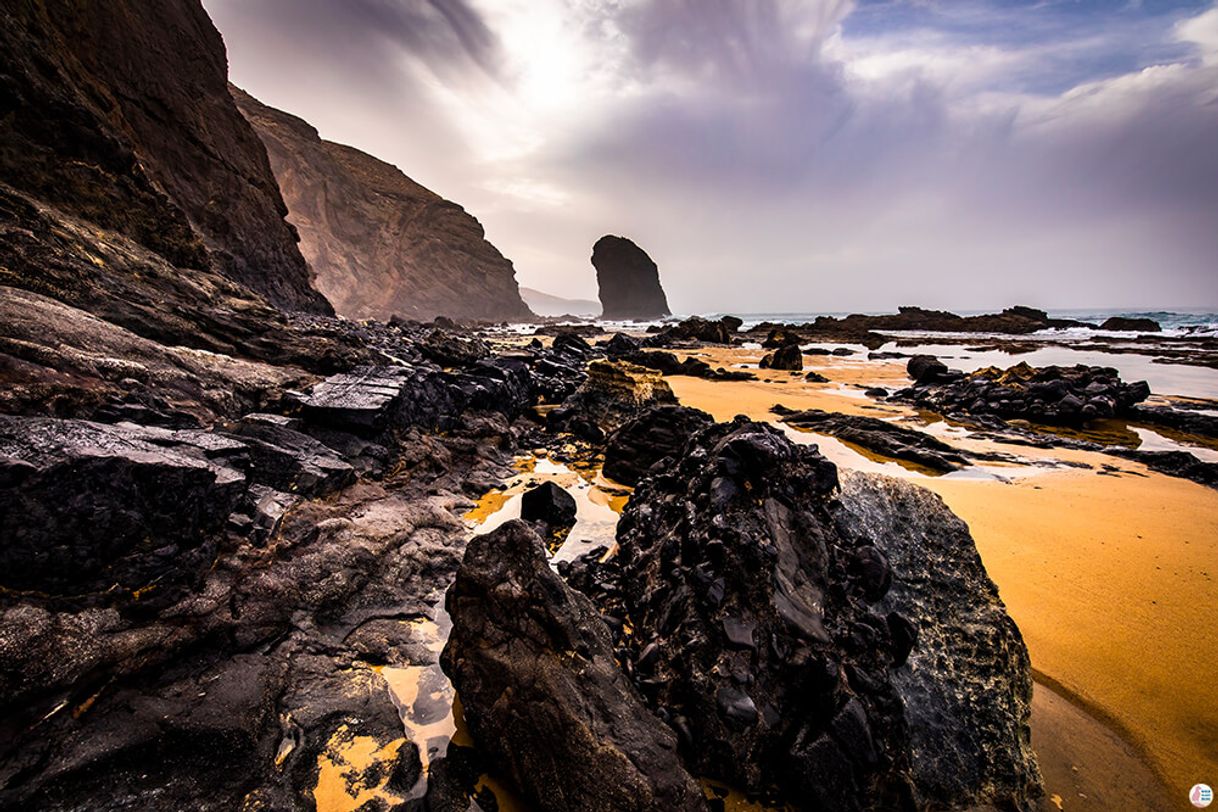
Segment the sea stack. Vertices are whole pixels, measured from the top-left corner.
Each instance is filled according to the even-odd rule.
[[[660,283],[657,265],[645,251],[628,238],[606,234],[595,243],[591,260],[596,269],[603,319],[650,319],[670,315],[667,299]]]

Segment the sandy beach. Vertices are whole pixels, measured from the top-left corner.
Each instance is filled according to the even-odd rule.
[[[1001,450],[1040,460],[1051,458],[1092,467],[1038,469],[1030,475],[1006,477],[920,476],[890,463],[878,467],[907,475],[939,494],[970,526],[984,562],[1027,643],[1038,683],[1032,726],[1046,781],[1046,802],[1068,809],[1113,809],[1139,798],[1142,808],[1177,808],[1192,784],[1218,774],[1218,711],[1214,706],[1213,667],[1218,635],[1213,619],[1218,543],[1218,491],[1152,472],[1140,465],[1091,452],[1031,449],[965,441],[967,447]],[[809,366],[831,379],[831,384],[811,384],[789,373],[759,370],[762,381],[718,382],[675,376],[668,379],[679,400],[724,420],[739,414],[773,421],[772,405],[877,416],[914,414],[907,408],[862,397],[858,386],[900,386],[906,382],[901,364],[815,358]],[[710,364],[755,364],[758,350],[698,351]],[[869,461],[827,437],[821,449],[841,464],[867,468]],[[1102,466],[1116,463],[1118,472],[1103,472]]]

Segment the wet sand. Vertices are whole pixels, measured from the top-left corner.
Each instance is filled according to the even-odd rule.
[[[936,492],[970,525],[984,563],[1026,640],[1039,681],[1058,689],[1039,687],[1032,725],[1050,796],[1057,795],[1064,809],[1179,808],[1191,784],[1218,776],[1218,690],[1214,683],[1218,654],[1214,575],[1218,574],[1218,491],[1149,471],[1137,464],[1090,452],[1047,451],[965,441],[962,445],[1014,452],[1022,456],[1085,462],[1094,469],[1038,469],[1010,479],[918,476],[887,462],[882,469],[913,477]],[[787,373],[758,372],[776,382],[717,382],[681,377],[667,379],[680,400],[724,420],[739,414],[772,421],[772,404],[881,416],[913,414],[905,407],[874,402],[836,384],[902,386],[906,381],[900,364],[815,358],[810,366],[836,383],[810,384]],[[754,361],[762,353],[731,349],[701,354],[711,364]],[[1119,466],[1118,475],[1100,474],[1103,464]]]

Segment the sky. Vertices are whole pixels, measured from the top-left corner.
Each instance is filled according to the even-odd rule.
[[[592,243],[607,232],[631,237],[654,258],[675,313],[888,310],[903,304],[973,310],[1019,303],[1049,308],[1218,308],[1218,3],[1177,0],[331,0],[203,0],[228,46],[231,79],[264,102],[307,119],[324,137],[374,154],[479,217],[491,241],[515,264],[520,284],[565,297],[596,298]]]

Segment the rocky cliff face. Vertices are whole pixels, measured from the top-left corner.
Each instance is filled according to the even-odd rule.
[[[328,312],[329,306],[313,288],[262,145],[228,96],[226,55],[221,38],[197,0],[169,0],[150,6],[130,0],[83,4],[54,0],[34,0],[4,5],[0,23],[0,182],[65,214],[126,237],[182,269],[212,270],[240,283],[286,309]]]
[[[395,167],[355,149],[321,139],[315,129],[305,121],[262,104],[237,88],[231,88],[234,99],[264,142],[290,214],[289,219],[300,231],[301,249],[316,275],[316,284],[340,313],[352,318],[388,318],[395,315],[425,320],[441,315],[458,318],[517,319],[532,316],[519,293],[511,262],[486,240],[480,223],[460,207],[411,180]]]
[[[603,308],[602,319],[649,319],[670,314],[666,297],[660,283],[657,265],[644,250],[625,237],[607,235],[598,240],[594,246],[591,261],[596,270],[600,298]]]

